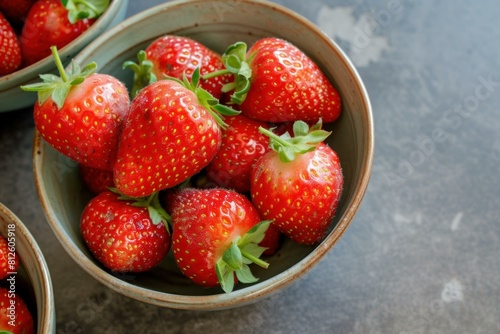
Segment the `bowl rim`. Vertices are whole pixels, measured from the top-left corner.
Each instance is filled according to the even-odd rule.
[[[54,67],[52,56],[48,56],[30,65],[24,67],[16,71],[0,77],[0,93],[9,90],[16,86],[20,86],[29,82],[37,78],[39,74],[45,73],[49,71]],[[58,50],[59,55],[61,59],[66,59],[70,57],[72,48],[76,45],[89,43],[95,39],[92,35],[100,30],[103,24],[108,25],[113,19],[113,18],[123,6],[128,4],[128,0],[112,0],[107,9],[102,15],[97,18],[96,22],[87,29],[84,34],[80,35],[62,48]],[[32,74],[36,71],[36,75]]]
[[[362,98],[364,121],[367,136],[363,144],[367,151],[362,158],[364,162],[357,186],[350,202],[346,203],[346,210],[342,217],[331,233],[309,254],[300,261],[284,271],[262,282],[247,286],[229,293],[224,293],[202,296],[180,295],[150,290],[118,279],[104,270],[86,256],[63,229],[47,200],[47,195],[41,173],[41,165],[43,153],[43,139],[35,129],[33,151],[35,182],[43,210],[50,225],[59,240],[70,256],[90,275],[98,281],[116,291],[132,298],[160,306],[180,309],[199,310],[214,310],[246,305],[259,299],[264,296],[268,296],[281,290],[311,270],[337,242],[346,230],[356,213],[366,192],[371,175],[374,152],[374,129],[371,103],[365,86],[357,70],[345,53],[335,42],[316,25],[300,14],[282,5],[262,0],[228,0],[226,1],[257,4],[272,10],[279,11],[306,26],[317,33],[330,48],[336,52],[353,80]],[[116,33],[159,11],[165,11],[172,7],[190,3],[203,2],[207,0],[175,0],[151,7],[128,18],[113,28],[105,32],[87,46],[75,57],[75,61],[90,56],[96,47]]]
[[[28,255],[36,261],[37,267],[35,268],[26,268],[31,281],[33,282],[32,271],[35,271],[39,273],[42,296],[42,303],[37,298],[36,302],[37,318],[37,332],[42,334],[55,333],[55,303],[52,283],[48,266],[41,250],[35,239],[24,223],[5,205],[0,202],[0,215],[7,218],[7,220],[15,225],[16,241],[22,239],[30,246],[27,249]]]

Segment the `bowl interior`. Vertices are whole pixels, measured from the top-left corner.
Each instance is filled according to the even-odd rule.
[[[52,285],[48,268],[41,251],[33,237],[22,222],[6,207],[0,202],[0,234],[14,244],[16,252],[20,259],[20,267],[15,275],[15,290],[26,303],[35,321],[38,333],[55,333],[55,312]]]
[[[121,69],[124,60],[136,60],[136,54],[156,38],[165,34],[176,34],[190,37],[221,53],[231,44],[237,41],[246,41],[249,45],[259,38],[273,36],[284,38],[295,44],[317,62],[338,89],[343,99],[343,114],[335,123],[327,126],[333,133],[326,141],[339,154],[345,178],[345,186],[329,236],[317,247],[301,246],[286,240],[278,253],[268,259],[271,265],[267,270],[255,268],[255,274],[261,280],[253,285],[237,285],[232,294],[224,294],[218,289],[205,289],[192,284],[180,274],[172,259],[168,257],[158,268],[140,275],[121,275],[115,277],[102,268],[93,258],[85,246],[79,231],[80,215],[90,196],[84,189],[75,163],[59,154],[36,134],[34,150],[35,177],[41,201],[48,220],[62,244],[73,258],[90,274],[103,283],[129,296],[159,305],[183,308],[222,308],[255,300],[269,292],[278,290],[306,272],[333,246],[350,222],[365,192],[371,169],[373,145],[371,107],[363,85],[355,69],[342,51],[325,35],[306,19],[283,7],[263,1],[176,1],[157,6],[126,20],[85,48],[74,60],[82,65],[95,60],[98,64],[98,71],[116,76],[131,87],[132,71]]]

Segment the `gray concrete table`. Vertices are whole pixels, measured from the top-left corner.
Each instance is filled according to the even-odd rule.
[[[500,178],[498,174],[500,162],[500,27],[498,21],[500,9],[496,1],[487,1],[337,0],[309,1],[281,0],[275,1],[300,13],[317,24],[345,50],[359,70],[372,100],[376,133],[376,151],[372,179],[364,201],[353,223],[340,241],[314,269],[299,281],[273,297],[252,305],[232,310],[205,313],[160,308],[124,297],[108,289],[94,280],[72,261],[59,244],[45,220],[33,184],[31,151],[34,128],[31,109],[0,114],[0,200],[18,215],[31,230],[44,253],[51,271],[56,301],[58,333],[303,333],[500,333],[499,255],[500,233]],[[130,2],[129,15],[161,2],[156,0]]]

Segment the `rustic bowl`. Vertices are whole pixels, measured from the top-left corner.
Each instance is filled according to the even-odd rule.
[[[0,202],[0,234],[7,238],[11,238],[11,242],[15,244],[15,250],[20,259],[20,267],[15,275],[15,284],[16,292],[23,298],[31,312],[35,321],[37,333],[44,334],[52,334],[56,332],[55,323],[56,322],[53,290],[49,270],[42,253],[34,238],[27,228],[14,213]]]
[[[36,94],[25,92],[19,88],[20,86],[40,81],[39,75],[47,73],[57,73],[53,58],[49,56],[31,65],[4,76],[0,76],[0,112],[4,112],[16,110],[32,106],[36,100]],[[96,21],[90,28],[77,38],[59,50],[60,57],[64,64],[68,64],[71,59],[88,44],[104,32],[122,21],[125,17],[128,4],[128,0],[113,0],[107,9]]]
[[[177,34],[191,37],[222,53],[228,45],[240,40],[250,43],[261,37],[274,36],[287,39],[303,50],[316,61],[339,91],[343,99],[343,115],[329,128],[334,132],[326,141],[339,154],[345,177],[345,184],[337,213],[327,237],[317,246],[300,246],[286,240],[278,253],[269,258],[270,268],[255,271],[260,281],[252,285],[237,285],[232,293],[224,293],[219,289],[206,289],[194,285],[182,277],[171,258],[167,258],[159,267],[147,273],[138,275],[114,275],[102,267],[92,256],[86,247],[80,233],[78,221],[89,196],[84,189],[75,163],[56,152],[36,133],[34,145],[34,170],[37,189],[47,220],[61,243],[73,259],[95,279],[120,293],[142,301],[166,307],[185,309],[221,309],[244,305],[258,300],[289,285],[314,267],[335,244],[352,221],[365,193],[371,173],[374,145],[374,133],[370,101],[362,81],[353,65],[342,50],[314,24],[291,10],[268,1],[234,0],[217,1],[213,0],[194,1],[190,0],[164,3],[131,17],[97,39],[83,50],[75,59],[80,64],[97,61],[100,72],[115,75],[130,86],[133,72],[121,69],[124,60],[136,60],[137,51],[144,48],[154,39],[165,34]]]

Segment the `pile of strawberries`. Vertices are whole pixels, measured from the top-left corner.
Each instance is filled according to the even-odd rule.
[[[0,333],[15,333],[34,334],[35,330],[34,319],[24,300],[16,290],[16,278],[17,272],[20,266],[20,261],[14,246],[14,238],[9,237],[8,239],[0,234]]]
[[[109,0],[89,0],[85,1],[65,0],[0,0],[0,76],[7,75],[32,64],[50,55],[50,46],[54,45],[61,48],[69,43],[88,29],[105,10],[109,4]]]
[[[93,255],[112,272],[144,272],[158,265],[170,250],[181,272],[195,283],[206,287],[219,286],[229,293],[237,282],[250,283],[257,281],[251,271],[253,264],[266,268],[270,265],[263,258],[276,252],[283,238],[289,238],[299,244],[312,245],[320,242],[325,235],[334,216],[343,185],[343,176],[338,156],[324,141],[330,133],[322,129],[322,124],[336,121],[341,112],[341,100],[338,93],[318,66],[303,52],[286,40],[271,37],[258,40],[249,49],[243,41],[230,45],[222,55],[189,38],[167,35],[159,38],[138,53],[137,62],[128,61],[123,66],[134,72],[134,83],[129,92],[123,83],[110,75],[97,73],[95,62],[82,67],[74,63],[67,74],[62,67],[56,48],[51,48],[62,77],[47,76],[44,83],[21,87],[26,90],[39,92],[39,102],[33,107],[36,128],[44,139],[57,150],[80,164],[83,180],[95,194],[83,211],[80,223],[83,238]]]

